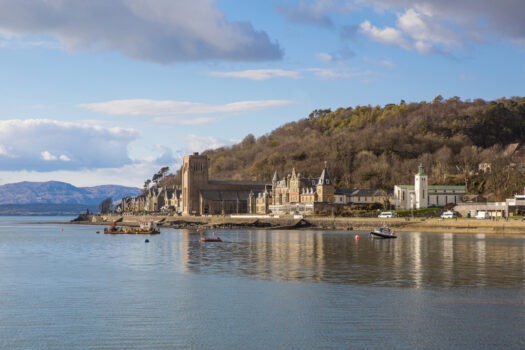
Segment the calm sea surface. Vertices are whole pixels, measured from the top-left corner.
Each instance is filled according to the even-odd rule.
[[[372,240],[363,232],[217,230],[225,243],[199,243],[199,234],[186,230],[164,229],[156,236],[96,234],[104,227],[54,224],[50,221],[65,221],[70,218],[44,218],[0,217],[0,349],[525,349],[525,236],[499,236],[480,234],[400,233],[397,240]],[[360,241],[353,238],[357,232],[361,234]]]

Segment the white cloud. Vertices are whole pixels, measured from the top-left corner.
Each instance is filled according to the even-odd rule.
[[[335,59],[333,55],[328,53],[322,52],[321,52],[316,55],[316,56],[318,60],[325,62],[333,62]]]
[[[0,35],[0,48],[21,49],[39,48],[50,49],[62,49],[61,45],[56,41],[52,40],[41,39],[29,37],[27,38],[13,37],[4,33],[4,35]]]
[[[411,47],[407,40],[403,37],[403,33],[398,29],[390,27],[380,28],[374,26],[368,21],[363,21],[360,26],[360,31],[374,40],[382,43],[396,45],[405,48]]]
[[[414,41],[414,45],[417,51],[422,52],[429,52],[434,47],[442,47],[448,49],[461,46],[459,41],[455,38],[455,34],[441,25],[435,22],[431,13],[424,14],[413,9],[408,9],[405,13],[398,17],[397,23],[400,29]]]
[[[181,118],[180,116],[200,114],[219,113],[235,113],[255,111],[291,105],[292,101],[286,100],[241,101],[219,105],[213,105],[183,101],[165,100],[133,99],[128,100],[116,100],[94,103],[81,104],[80,107],[93,111],[113,115],[142,116],[149,116]]]
[[[46,161],[61,161],[68,162],[72,160],[68,157],[69,156],[63,154],[59,156],[54,155],[48,151],[44,151],[42,152],[41,153],[41,158]]]
[[[276,75],[278,74],[268,75],[264,75],[268,78],[273,77],[287,77],[296,79],[303,78],[308,74],[324,79],[349,79],[361,77],[370,73],[368,72],[349,72],[343,69],[311,68],[306,68],[290,71],[285,71],[287,74]],[[245,79],[253,79],[257,80],[259,76],[263,75],[265,73],[257,73],[258,71],[248,71],[255,73],[246,73],[247,71],[234,71],[230,72],[223,72],[213,74],[219,77],[231,77]],[[339,62],[344,59],[342,55],[338,57],[325,53],[321,53],[316,57],[332,62]],[[284,106],[293,103],[292,101],[282,100],[271,100],[272,103],[278,102],[277,107]],[[274,72],[279,70],[270,70]],[[268,70],[262,70],[265,72]]]
[[[311,68],[307,70],[307,71],[322,79],[347,79],[362,78],[366,78],[370,76],[371,72],[367,71],[353,72],[330,69],[315,68]]]
[[[30,119],[28,120],[8,120],[0,121],[0,140],[9,146],[8,150],[4,147],[0,147],[0,160],[3,170],[51,171],[64,170],[91,169],[109,167],[118,167],[130,163],[126,147],[139,136],[135,130],[116,128],[105,128],[91,124],[79,122],[67,122],[39,119]]]
[[[525,42],[525,22],[522,15],[525,11],[525,1],[505,0],[496,1],[490,0],[368,0],[355,0],[359,5],[366,6],[372,5],[381,12],[388,11],[402,11],[402,15],[398,15],[397,28],[387,27],[400,30],[410,41],[410,49],[420,52],[444,52],[465,46],[470,41],[482,41],[493,40],[497,38],[504,38],[516,43]]]
[[[278,78],[282,77],[298,79],[301,75],[296,71],[285,70],[277,69],[260,69],[258,70],[246,70],[242,71],[222,72],[215,71],[210,73],[211,76],[220,77],[226,77],[241,78],[253,80],[265,80],[273,78]]]
[[[202,136],[191,134],[185,138],[186,144],[188,148],[192,152],[201,152],[205,150],[218,148],[226,146],[230,146],[234,144],[239,141],[231,140],[226,140],[211,136]]]
[[[43,151],[45,152],[41,152],[41,156],[43,160],[48,161],[53,161],[57,159],[57,157],[53,155],[49,152],[47,151]]]
[[[396,23],[397,28],[391,27],[378,28],[374,26],[368,21],[364,21],[360,26],[361,32],[376,41],[397,46],[407,50],[413,50],[420,53],[447,52],[453,49],[461,46],[461,42],[455,37],[455,33],[447,29],[442,25],[434,20],[433,15],[429,12],[419,12],[411,8],[398,16]]]
[[[22,1],[0,0],[0,34],[13,37],[27,37],[37,35],[46,35],[54,37],[67,49],[72,51],[85,50],[107,50],[120,52],[130,57],[142,60],[166,63],[207,60],[216,60],[253,61],[282,58],[282,51],[278,44],[271,42],[268,36],[265,32],[255,30],[249,23],[228,21],[216,5],[216,0],[158,0],[154,1],[142,0],[93,0],[87,1],[65,0],[26,0]]]
[[[5,157],[9,156],[9,152],[8,152],[6,147],[0,144],[0,156],[7,156]]]

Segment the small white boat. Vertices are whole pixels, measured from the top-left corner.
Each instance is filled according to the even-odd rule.
[[[383,225],[374,229],[369,233],[370,237],[389,239],[397,238],[394,231],[390,229],[387,225]]]

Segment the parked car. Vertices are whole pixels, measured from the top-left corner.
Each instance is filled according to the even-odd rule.
[[[378,216],[378,218],[390,218],[397,217],[397,213],[393,212],[381,212]]]
[[[442,219],[449,219],[456,218],[458,216],[456,212],[452,211],[445,211],[441,216]]]

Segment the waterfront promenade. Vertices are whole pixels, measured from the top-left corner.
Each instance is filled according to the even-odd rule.
[[[298,229],[305,228],[329,230],[366,231],[386,223],[396,231],[421,232],[468,233],[525,234],[525,222],[518,220],[505,220],[501,219],[497,221],[461,218],[457,219],[448,219],[432,218],[428,219],[418,218],[394,218],[390,219],[368,218],[322,217],[308,216],[303,219],[298,219],[291,216],[275,217],[268,217],[240,216],[236,217],[222,216],[172,216],[158,215],[140,216],[127,215],[123,216],[89,216],[75,222],[81,224],[109,224],[116,221],[124,225],[136,225],[142,221],[156,221],[160,226],[180,228],[243,228],[266,229]]]

